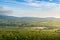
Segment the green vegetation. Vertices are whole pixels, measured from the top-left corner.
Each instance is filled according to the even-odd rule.
[[[16,17],[4,16],[0,16],[0,40],[60,40],[60,19],[58,18],[36,18],[32,17],[34,18],[30,17],[22,17],[20,18]]]
[[[60,19],[58,18],[41,18],[29,17],[19,17],[21,18],[17,17],[8,16],[4,16],[0,15],[0,27],[4,28],[5,26],[5,28],[8,27],[42,27],[55,28],[60,27]]]
[[[25,27],[27,28],[0,28],[0,40],[60,40],[60,34],[57,30],[57,29],[44,30],[34,29],[29,28]]]

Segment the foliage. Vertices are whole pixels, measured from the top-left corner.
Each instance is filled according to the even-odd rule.
[[[0,40],[60,40],[60,34],[55,31],[58,31],[54,29],[48,30],[40,30],[36,31],[36,29],[32,29],[32,30],[29,28],[18,29],[14,28],[8,29],[10,28],[5,28],[1,30],[0,31]],[[12,30],[12,31],[11,32],[11,30]]]

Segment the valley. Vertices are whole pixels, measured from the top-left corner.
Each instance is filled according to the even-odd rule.
[[[1,14],[0,19],[0,40],[60,40],[60,18],[42,18],[28,17],[18,17],[6,16],[2,16]]]

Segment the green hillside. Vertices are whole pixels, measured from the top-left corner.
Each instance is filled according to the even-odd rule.
[[[19,17],[7,16],[0,15],[0,27],[43,27],[54,28],[58,27],[59,29],[60,25],[60,18],[54,18],[50,17],[46,18],[42,18],[32,17]]]

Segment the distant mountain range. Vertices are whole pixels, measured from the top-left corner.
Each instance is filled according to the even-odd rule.
[[[60,26],[60,18],[56,18],[50,17],[44,18],[32,17],[20,17],[8,16],[0,15],[0,27],[7,27],[5,26],[10,27],[39,27],[37,26],[42,27],[54,27],[54,28],[58,26],[59,28]]]
[[[60,21],[60,18],[48,17],[44,18],[32,17],[20,17],[8,16],[0,15],[0,21],[1,19],[6,20],[12,20],[10,21],[15,20],[16,20],[19,21],[17,20],[24,21]]]

